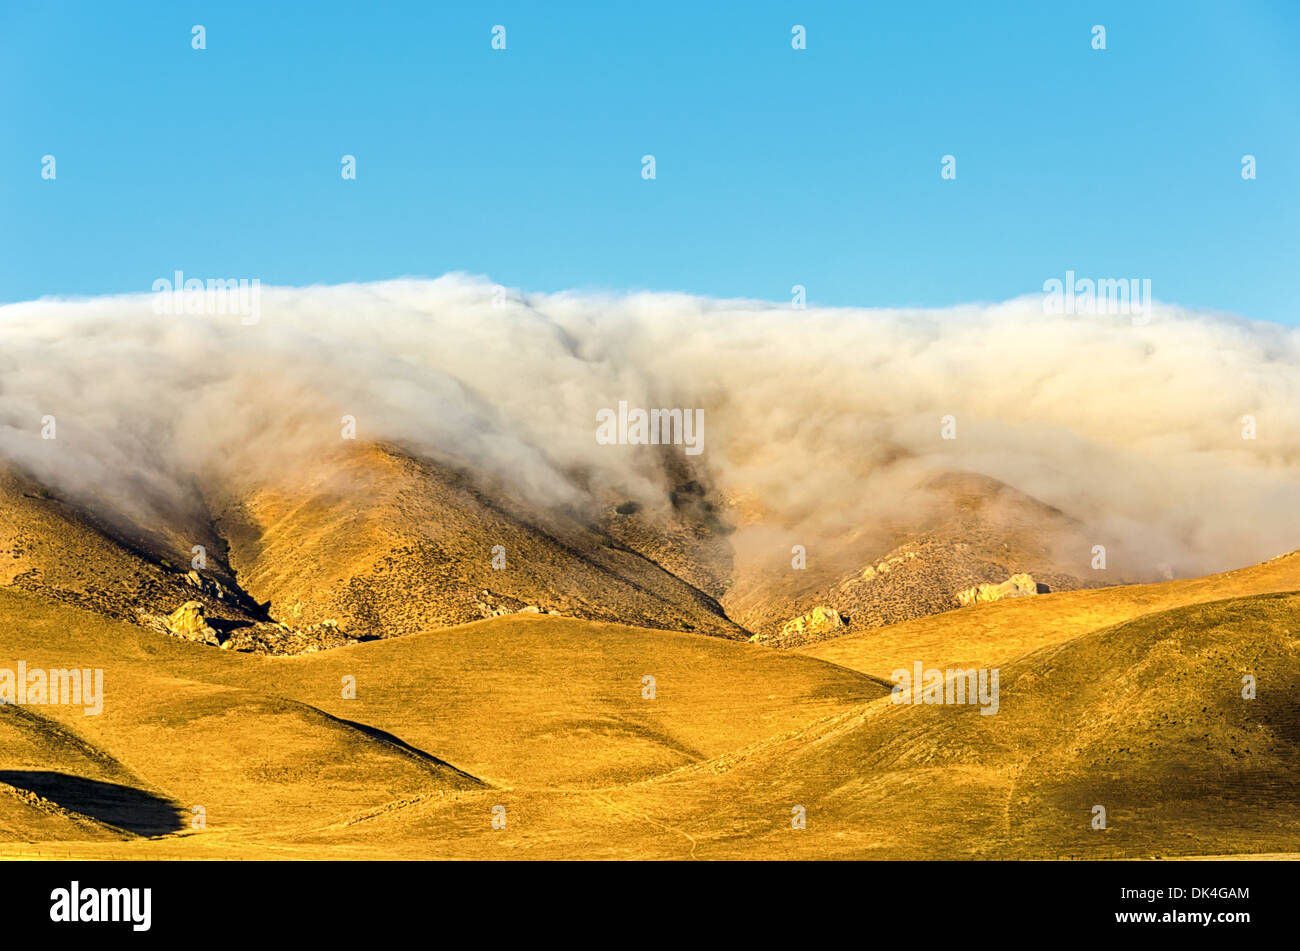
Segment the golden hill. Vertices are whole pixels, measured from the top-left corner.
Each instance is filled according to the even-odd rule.
[[[628,792],[627,808],[676,800],[656,817],[700,839],[711,825],[748,821],[748,854],[908,858],[1136,857],[1162,855],[1290,852],[1300,840],[1300,819],[1292,806],[1300,781],[1300,712],[1293,700],[1300,678],[1300,595],[1284,594],[1216,602],[1156,613],[1034,652],[1001,668],[1001,710],[989,717],[968,706],[874,704],[789,739],[750,752],[721,774],[672,777],[673,794],[647,787]],[[791,831],[778,803],[801,804],[808,810],[808,830]],[[1258,698],[1242,698],[1243,675],[1258,679]],[[1092,829],[1093,807],[1107,811],[1107,829]],[[756,820],[756,795],[768,806],[764,819]],[[706,821],[700,814],[704,801],[718,806]]]
[[[1166,585],[1073,592],[981,605],[926,620],[943,628],[927,632],[918,620],[841,639],[839,647],[880,642],[855,656],[865,674],[810,656],[716,638],[548,616],[515,615],[289,658],[239,654],[165,637],[26,592],[0,589],[0,664],[105,667],[105,713],[93,718],[63,707],[0,708],[0,854],[165,857],[851,858],[1128,856],[1291,852],[1300,826],[1290,805],[1300,779],[1296,693],[1300,681],[1300,595],[1262,592],[1296,587],[1297,557],[1291,556],[1238,572]],[[929,666],[989,664],[1001,667],[1000,712],[983,717],[974,706],[894,705],[881,677],[915,659]],[[1258,698],[1242,699],[1241,678],[1257,678]],[[195,804],[206,808],[207,828],[189,827]],[[1108,829],[1090,827],[1096,805],[1107,809]],[[981,618],[964,641],[956,637],[962,619]],[[807,828],[791,828],[795,807],[805,810]],[[343,698],[344,678],[355,678],[356,699]],[[505,828],[492,825],[495,807],[504,808]],[[163,816],[175,816],[172,831],[156,830]]]
[[[904,666],[916,658],[936,666],[993,666],[1045,646],[1054,645],[1096,629],[1158,611],[1233,597],[1300,590],[1300,551],[1249,567],[1196,579],[1066,592],[976,605],[802,648],[801,653],[886,678],[902,659]]]
[[[373,811],[412,799],[498,797],[513,788],[594,789],[644,779],[879,697],[886,689],[872,678],[823,663],[722,639],[525,614],[305,656],[278,658],[214,650],[18,592],[0,589],[0,667],[21,659],[35,667],[99,666],[105,668],[105,712],[94,718],[61,706],[35,707],[54,729],[76,737],[78,746],[129,766],[141,792],[162,793],[180,811],[203,805],[213,838],[240,840],[243,848],[278,848],[312,829],[349,828]],[[49,762],[0,757],[8,786],[27,788],[21,775]],[[139,839],[140,847],[170,847],[203,837],[186,825],[164,839]],[[343,677],[356,678],[356,700],[343,699]],[[86,770],[71,761],[65,765],[69,783]],[[655,697],[645,697],[645,676],[655,677]]]
[[[503,498],[491,499],[455,473],[390,447],[364,446],[213,507],[230,545],[230,562],[243,587],[277,619],[295,626],[332,619],[350,633],[388,637],[458,624],[530,607],[559,615],[740,638],[746,633],[726,618],[715,599],[595,527],[563,514],[526,513]]]

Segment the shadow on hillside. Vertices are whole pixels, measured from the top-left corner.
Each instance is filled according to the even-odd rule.
[[[358,722],[335,717],[338,722],[357,730],[374,739],[393,745],[418,758],[427,762],[444,766],[450,765],[436,757],[402,740],[389,732]]]
[[[429,765],[449,770],[465,778],[486,786],[484,781],[402,740],[389,732],[358,722],[335,717],[330,717],[340,723],[359,731],[368,737],[393,746]]]
[[[173,803],[146,791],[128,786],[92,780],[60,772],[0,770],[0,782],[34,793],[64,808],[138,835],[148,837],[170,834],[186,827],[186,814]]]
[[[209,617],[204,620],[217,634],[220,641],[226,641],[235,630],[254,626],[254,622],[242,619],[234,620],[216,617]]]

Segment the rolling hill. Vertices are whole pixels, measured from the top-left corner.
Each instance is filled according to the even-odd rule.
[[[860,858],[1095,857],[1288,853],[1300,836],[1292,804],[1300,779],[1300,626],[1296,555],[1237,572],[1169,584],[1070,592],[984,605],[857,634],[796,653],[726,639],[544,615],[512,615],[288,658],[231,652],[174,639],[30,592],[0,588],[0,664],[103,666],[106,679],[104,714],[93,718],[61,706],[0,708],[0,854],[163,857]],[[1001,668],[999,711],[983,717],[974,706],[894,704],[885,676],[916,659],[930,666],[995,665]],[[808,654],[858,644],[858,670]],[[981,621],[965,639],[946,640],[970,617]],[[1091,828],[1096,805],[1107,808],[1107,829]],[[1241,697],[1246,673],[1257,679],[1257,698]],[[191,827],[195,805],[204,806],[206,828]],[[796,806],[806,815],[806,829],[790,825]]]

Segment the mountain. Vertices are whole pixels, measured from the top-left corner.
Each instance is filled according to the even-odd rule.
[[[0,581],[173,634],[240,651],[296,653],[445,627],[520,611],[754,640],[769,647],[794,648],[956,610],[960,591],[1027,573],[1039,591],[1069,591],[1149,577],[1155,572],[1110,544],[1110,568],[1092,568],[1093,530],[1061,511],[991,478],[953,472],[931,477],[917,505],[878,524],[847,525],[832,539],[795,548],[788,541],[802,536],[764,511],[759,500],[727,495],[680,460],[664,454],[665,495],[656,506],[598,493],[588,512],[529,504],[509,489],[387,443],[348,443],[307,463],[268,474],[195,478],[178,501],[156,503],[142,516],[63,496],[14,468],[0,470]]]
[[[214,504],[216,523],[229,542],[229,561],[245,589],[277,618],[295,626],[332,620],[351,634],[392,637],[523,610],[739,638],[747,633],[727,619],[716,599],[591,523],[565,512],[531,512],[502,493],[493,498],[453,471],[390,446],[360,446],[274,483]]]
[[[224,558],[224,544],[204,514],[189,512],[159,521],[148,534],[103,514],[95,514],[53,492],[30,477],[12,469],[0,468],[0,582],[95,611],[110,618],[140,622],[152,613],[168,613],[186,601],[198,601],[223,630],[264,618],[257,605],[242,592]],[[204,550],[202,573],[190,568],[196,544]]]
[[[486,496],[455,473],[387,446],[363,446],[257,486],[236,489],[222,483],[196,487],[192,509],[155,520],[146,534],[129,521],[94,514],[17,471],[0,471],[0,582],[117,618],[235,649],[266,653],[291,653],[436,628],[517,611],[531,611],[744,638],[748,633],[727,619],[715,599],[590,523],[559,513],[536,514]]]
[[[995,480],[966,474],[947,474],[928,483],[932,504],[909,520],[900,516],[898,528],[871,547],[868,543],[828,559],[810,551],[807,569],[793,570],[787,551],[777,558],[753,559],[738,569],[738,582],[722,601],[730,615],[753,631],[757,641],[776,647],[794,647],[958,609],[957,593],[976,584],[1004,582],[1012,574],[1029,573],[1042,591],[1063,591],[1117,583],[1120,574],[1113,570],[1094,571],[1090,566],[1093,541],[1085,526],[1060,511]],[[787,622],[823,605],[843,618],[843,624],[811,629],[782,631]],[[880,536],[863,532],[864,540]]]

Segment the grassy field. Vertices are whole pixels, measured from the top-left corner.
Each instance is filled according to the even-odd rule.
[[[518,615],[295,657],[245,655],[178,640],[26,593],[0,587],[0,667],[103,667],[106,699],[100,717],[66,706],[0,706],[0,856],[11,858],[939,858],[1290,855],[1300,841],[1300,594],[1274,593],[1300,589],[1300,559],[1293,557],[1198,581],[1064,593],[984,605],[841,639],[795,654],[717,638],[546,616]],[[893,704],[883,677],[917,659],[929,666],[999,666],[999,714],[983,717],[976,706]],[[1241,697],[1246,674],[1257,680],[1257,698]],[[1098,805],[1106,808],[1107,828],[1091,827]]]

